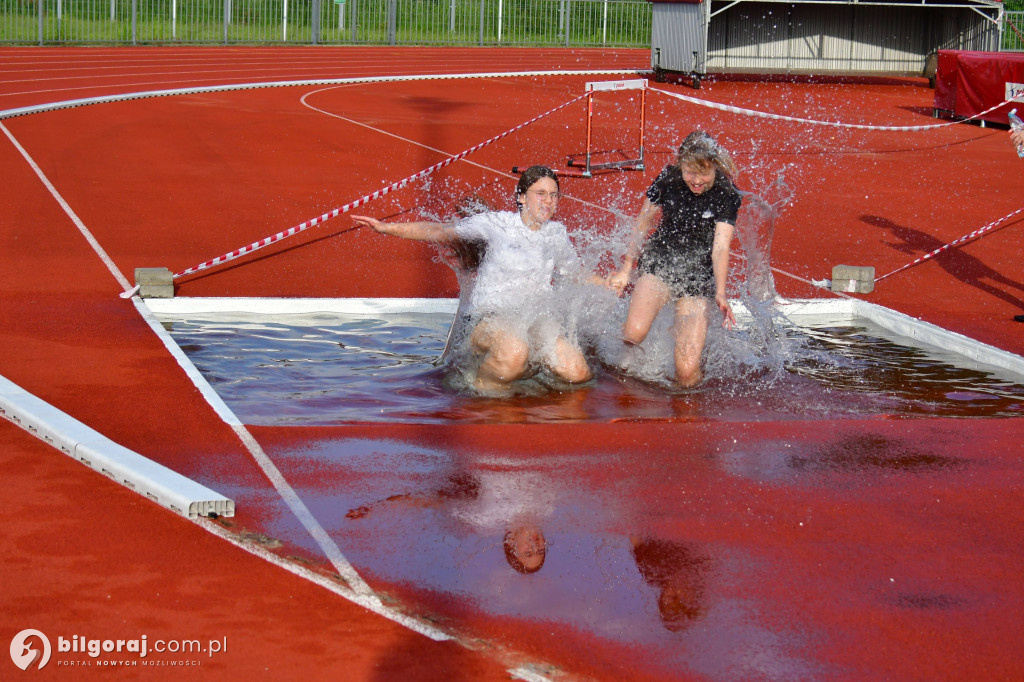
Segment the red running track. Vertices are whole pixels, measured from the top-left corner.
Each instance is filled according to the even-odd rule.
[[[201,660],[203,675],[317,679],[504,679],[519,664],[558,679],[1014,679],[1022,676],[1021,505],[1020,419],[736,419],[694,410],[686,397],[666,423],[516,424],[516,405],[491,404],[494,424],[429,426],[249,427],[252,434],[367,581],[401,611],[437,622],[459,642],[434,643],[215,538],[85,469],[6,422],[0,425],[8,493],[3,515],[3,638],[26,628],[91,638],[227,638],[227,652]],[[591,76],[550,76],[241,90],[92,105],[2,121],[126,276],[142,265],[180,270],[315,216],[419,170],[575,96]],[[321,576],[332,570],[230,428],[213,412],[120,292],[117,282],[13,145],[2,142],[4,267],[0,274],[0,374],[124,445],[232,496],[240,508],[227,530]],[[776,224],[772,255],[779,292],[786,297],[830,296],[808,284],[839,263],[875,265],[881,275],[1020,206],[1024,177],[1003,131],[961,125],[915,134],[802,128],[677,104],[650,94],[649,171],[565,181],[561,216],[570,225],[608,226],[607,204],[635,212],[636,197],[690,127],[707,126],[735,151],[747,187],[762,190],[782,173],[795,194]],[[18,49],[0,49],[2,109],[91,96],[261,81],[406,74],[644,68],[646,52],[462,49]],[[428,248],[353,231],[342,216],[307,234],[226,268],[179,282],[179,296],[451,296],[456,282]],[[883,282],[867,299],[1020,354],[1024,327],[1011,319],[1024,309],[1016,223]],[[709,100],[780,114],[879,125],[930,124],[931,92],[922,78],[895,81],[798,83],[708,80],[699,94]],[[511,165],[560,161],[580,149],[581,111],[569,111],[484,150],[435,178],[434,192],[403,189],[372,208],[377,215],[413,215],[440,210],[469,190],[497,202],[507,193]],[[503,485],[541,511],[551,548],[544,569],[526,578],[503,566],[493,531],[464,523]],[[602,133],[624,136],[626,109]],[[129,671],[91,668],[85,674],[139,676]],[[432,461],[424,470],[393,464]]]

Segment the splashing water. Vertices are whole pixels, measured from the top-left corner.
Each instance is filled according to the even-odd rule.
[[[740,250],[733,256],[728,293],[743,304],[737,328],[724,330],[714,307],[704,357],[706,381],[695,389],[681,390],[673,386],[673,308],[666,305],[642,345],[627,347],[620,336],[629,301],[606,287],[570,281],[518,313],[520,327],[560,324],[564,334],[585,350],[596,377],[584,390],[572,390],[544,370],[516,383],[511,398],[489,399],[473,390],[474,355],[467,345],[467,328],[462,314],[389,314],[377,317],[325,315],[310,321],[277,316],[257,322],[217,319],[207,323],[189,319],[164,321],[191,359],[247,424],[326,424],[373,421],[420,423],[499,423],[585,421],[831,419],[869,415],[1019,416],[1024,408],[1024,387],[1017,379],[957,364],[957,359],[910,347],[868,324],[852,328],[847,321],[810,329],[796,326],[776,309],[770,254],[776,219],[793,196],[780,172],[772,183],[745,195],[736,230]],[[591,223],[567,210],[583,272],[609,273],[627,249],[634,220],[622,211],[603,213]],[[514,208],[500,181],[472,186],[462,180],[443,178],[430,185],[432,199],[456,215],[430,215],[427,208],[414,208],[416,219],[450,220],[491,210]],[[445,244],[437,249],[436,261],[454,269],[460,283],[462,313],[475,281],[465,253]],[[551,353],[549,331],[532,350],[537,359]],[[622,196],[610,196],[605,206],[626,205]],[[445,348],[443,367],[435,367]]]
[[[165,324],[186,353],[231,408],[247,424],[282,425],[369,422],[410,423],[506,423],[584,421],[802,420],[860,418],[878,416],[1019,417],[1024,409],[1024,385],[1015,377],[963,365],[964,358],[908,346],[868,323],[856,326],[820,320],[814,328],[790,328],[789,332],[806,345],[769,383],[747,367],[741,376],[716,375],[695,391],[677,392],[608,371],[599,371],[593,385],[581,390],[563,392],[532,378],[533,396],[522,390],[516,398],[487,399],[451,387],[451,373],[431,364],[443,348],[452,313],[391,313],[375,315],[337,313],[252,315],[242,313],[163,318]]]
[[[719,312],[712,306],[704,361],[707,380],[732,380],[745,377],[763,383],[778,380],[789,362],[810,352],[799,335],[793,335],[791,326],[779,324],[774,281],[769,263],[775,224],[783,208],[794,198],[782,171],[760,191],[745,192],[735,231],[742,251],[732,258],[729,285],[730,298],[738,298],[750,315],[735,330],[725,331],[718,322]],[[634,347],[624,345],[620,332],[628,309],[628,299],[604,287],[563,280],[551,293],[551,300],[537,300],[515,312],[520,334],[527,334],[532,325],[561,323],[563,336],[584,349],[588,356],[610,371],[622,373],[673,391],[674,359],[674,312],[671,304],[661,311],[644,342]],[[460,286],[461,303],[444,356],[453,387],[470,390],[478,359],[468,347],[467,298],[474,284],[474,274],[460,248],[439,247],[437,260],[454,269]],[[570,233],[585,272],[607,273],[618,263],[629,246],[634,218],[612,207],[610,229],[578,228]],[[434,220],[455,219],[495,209],[495,203],[450,182],[443,193],[453,197],[460,194],[456,216],[428,216]],[[541,371],[528,380],[515,383],[514,392],[530,395],[564,387],[549,373]],[[530,350],[533,358],[551,357],[553,334],[548,333]],[[621,197],[611,197],[606,205],[615,206],[629,203]]]
[[[742,192],[743,201],[737,221],[736,234],[743,252],[730,272],[730,284],[751,317],[730,334],[722,333],[715,327],[709,328],[709,342],[706,351],[707,371],[713,376],[735,377],[744,373],[744,369],[759,373],[761,381],[774,381],[789,363],[806,350],[801,337],[793,335],[791,326],[782,322],[775,306],[777,295],[770,263],[771,247],[776,222],[783,208],[792,201],[794,193],[786,183],[784,173],[780,173],[768,187],[759,192]]]

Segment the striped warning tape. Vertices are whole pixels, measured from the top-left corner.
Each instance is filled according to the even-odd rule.
[[[929,130],[957,124],[983,116],[1016,100],[1011,98],[971,117],[962,120],[945,122],[937,124],[914,126],[886,126],[835,122],[787,116],[737,107],[700,99],[655,88],[648,89],[673,98],[718,110],[754,117],[844,128],[867,130],[900,131],[900,132]],[[978,237],[1000,225],[1012,217],[1024,211],[1024,207],[969,233],[893,271],[875,279],[876,283],[881,280],[927,260],[946,250]]]
[[[1024,207],[1022,207],[1001,218],[1000,218],[957,239],[940,247],[929,253],[895,270],[875,279],[876,283],[881,280],[932,258],[938,254],[948,249],[980,236],[1008,220],[1014,216],[1024,211]]]
[[[866,130],[901,131],[900,132],[929,130],[959,124],[963,122],[982,117],[1016,100],[1011,98],[973,116],[963,119],[935,124],[912,126],[888,126],[861,124],[854,124],[787,116],[738,107],[705,100],[656,88],[648,88],[652,91],[660,93],[669,97],[705,107],[753,117],[843,128]]]
[[[172,275],[175,279],[217,266],[258,250],[306,230],[327,220],[403,187],[459,160],[478,150],[507,136],[584,98],[583,94],[489,139],[399,181],[364,196],[322,215],[270,236]]]

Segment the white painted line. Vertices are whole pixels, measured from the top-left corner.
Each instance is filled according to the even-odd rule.
[[[1,122],[0,128],[34,171],[43,184],[77,227],[124,290],[129,290],[132,286],[120,271],[105,251],[85,225],[60,194],[29,154]]]
[[[333,79],[322,79],[256,82],[136,92],[63,101],[4,110],[0,111],[0,120],[15,117],[56,110],[96,104],[148,98],[263,88],[396,82],[435,80],[456,80],[494,78],[638,74],[643,72],[632,69],[613,69],[609,70],[557,70],[452,74],[437,74],[390,76],[356,77]]]
[[[203,397],[225,423],[233,427],[242,423],[211,386],[154,315],[143,300],[136,296],[131,299],[140,315],[178,364],[192,381]]]
[[[300,99],[300,104],[314,111],[378,133],[447,157],[453,156],[453,152],[438,149],[420,142],[341,115],[312,105],[306,100],[310,96],[331,90],[338,86],[333,86],[305,93]],[[498,169],[478,163],[467,158],[462,158],[458,162],[479,168],[503,177],[515,180],[519,178],[516,174]],[[609,213],[618,214],[618,211],[573,196],[569,194],[562,194],[562,200],[570,200],[585,206]]]
[[[371,589],[359,575],[283,475],[259,444],[233,412],[216,393],[198,370],[181,350],[142,300],[135,296],[133,301],[139,313],[162,342],[217,413],[234,431],[280,496],[310,534],[336,570],[356,593],[367,599],[379,601]]]
[[[231,426],[253,456],[258,465],[271,482],[284,501],[318,544],[340,576],[347,582],[354,592],[367,600],[379,602],[379,599],[344,556],[336,544],[274,464],[259,444],[242,424]]]
[[[516,679],[523,680],[527,682],[551,682],[550,678],[524,667],[521,667],[507,671]]]
[[[23,389],[0,375],[0,416],[4,417],[73,458],[136,492],[185,517],[207,516],[212,514],[234,516],[235,502],[198,483],[115,442]]]
[[[384,606],[377,598],[368,598],[296,563],[283,558],[260,546],[242,540],[236,535],[213,522],[198,520],[197,525],[238,547],[272,564],[322,587],[371,611],[435,641],[447,641],[453,639],[450,635],[411,617]]]

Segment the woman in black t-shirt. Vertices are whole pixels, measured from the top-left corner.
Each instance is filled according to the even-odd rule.
[[[622,293],[636,263],[638,275],[623,330],[623,338],[627,344],[636,345],[644,340],[660,310],[671,301],[675,301],[675,360],[676,382],[683,387],[693,387],[702,381],[701,357],[706,339],[712,300],[722,312],[724,326],[731,327],[736,321],[725,293],[730,246],[742,197],[731,181],[735,167],[727,152],[706,132],[696,131],[687,136],[679,149],[676,164],[667,166],[647,190],[645,201],[634,226],[632,239],[621,269],[608,278],[608,285]],[[657,220],[657,229],[648,237]]]

